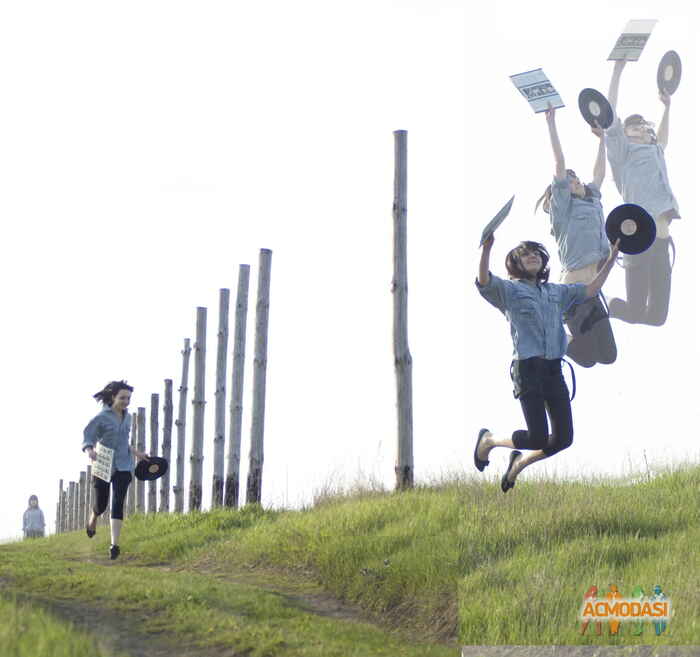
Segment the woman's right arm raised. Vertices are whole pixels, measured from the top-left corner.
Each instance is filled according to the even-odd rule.
[[[494,236],[492,233],[485,241],[483,245],[482,250],[479,267],[478,281],[481,286],[487,285],[489,281],[489,266],[490,254],[494,241]]]
[[[549,102],[545,114],[549,132],[551,144],[555,159],[555,175],[557,179],[562,180],[566,178],[566,169],[564,156],[555,122],[555,110]]]

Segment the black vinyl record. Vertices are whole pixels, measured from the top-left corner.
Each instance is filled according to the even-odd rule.
[[[164,475],[168,469],[168,461],[161,457],[152,456],[147,460],[140,460],[135,469],[135,475],[137,479],[145,481],[155,480]]]
[[[656,225],[651,215],[641,206],[634,204],[622,204],[611,211],[607,218],[605,226],[607,236],[613,245],[620,238],[620,251],[628,255],[641,253],[648,249],[656,238]]]
[[[665,53],[660,62],[657,73],[657,84],[660,91],[664,90],[671,96],[677,89],[681,80],[682,67],[680,58],[677,52],[672,50]]]
[[[614,117],[613,111],[608,101],[603,94],[592,88],[585,88],[580,92],[578,100],[579,108],[583,117],[590,126],[595,127],[595,121],[597,121],[601,128],[605,129],[609,128],[613,121]]]

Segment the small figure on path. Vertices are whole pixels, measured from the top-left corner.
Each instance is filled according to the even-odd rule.
[[[45,521],[43,512],[39,507],[37,495],[31,495],[28,502],[28,507],[23,516],[23,531],[25,539],[38,538],[44,537],[45,533]]]

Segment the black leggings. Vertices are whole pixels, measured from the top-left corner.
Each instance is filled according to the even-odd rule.
[[[547,360],[536,357],[527,359],[514,361],[514,381],[528,430],[515,430],[512,435],[512,440],[516,449],[542,450],[546,455],[550,456],[570,446],[573,441],[573,426],[569,392],[563,377],[561,359]],[[550,436],[548,429],[547,413],[551,421],[552,431]]]
[[[111,511],[111,518],[116,519],[123,519],[123,512],[124,502],[132,476],[129,471],[115,471],[112,476],[111,481],[113,491]],[[109,499],[110,484],[94,476],[93,477],[93,486],[95,490],[95,496],[93,508],[94,513],[99,516],[106,510]]]
[[[672,268],[669,257],[670,238],[656,238],[652,245],[644,252],[638,255],[624,255],[627,301],[612,299],[609,305],[610,315],[626,322],[660,326],[666,322],[670,300]]]
[[[578,364],[583,367],[591,367],[597,363],[608,364],[615,362],[617,355],[617,348],[608,315],[598,295],[575,305],[567,313],[567,325],[572,335],[572,340],[567,347],[567,355]]]

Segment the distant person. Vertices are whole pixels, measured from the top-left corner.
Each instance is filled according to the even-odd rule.
[[[659,96],[665,108],[658,132],[654,133],[653,124],[648,122],[639,114],[631,114],[623,123],[616,114],[613,124],[606,131],[608,156],[616,186],[625,202],[640,205],[654,218],[656,225],[656,238],[650,248],[638,255],[625,255],[623,259],[626,279],[626,300],[614,298],[609,301],[609,314],[626,322],[660,326],[666,322],[670,300],[672,265],[670,261],[669,246],[675,250],[670,233],[670,222],[680,217],[678,205],[670,186],[665,159],[669,133],[669,115],[671,96],[662,91]],[[608,98],[612,108],[616,113],[620,78],[626,61],[615,61]]]
[[[23,516],[23,531],[25,539],[45,537],[45,521],[43,512],[39,507],[37,495],[31,495],[28,501],[28,507]]]
[[[94,447],[98,442],[114,451],[111,481],[112,490],[110,559],[116,559],[120,553],[119,543],[123,517],[124,502],[134,469],[132,454],[140,460],[149,458],[147,454],[131,447],[129,443],[131,419],[126,410],[130,402],[132,387],[122,380],[109,382],[104,389],[92,396],[103,404],[103,410],[91,420],[84,430],[83,451],[87,451],[90,459],[95,460],[97,456]],[[110,484],[100,478],[93,476],[93,486],[95,490],[93,509],[86,528],[87,535],[91,538],[95,535],[97,519],[107,508],[110,494]]]
[[[606,263],[590,283],[558,284],[549,283],[548,253],[543,245],[530,241],[522,242],[508,253],[505,264],[510,280],[501,279],[489,272],[489,257],[495,239],[492,235],[484,241],[476,284],[479,293],[504,314],[510,325],[514,349],[514,359],[512,364],[515,396],[519,398],[528,430],[515,430],[510,438],[496,439],[487,428],[479,432],[474,452],[475,465],[481,472],[488,463],[488,454],[493,447],[512,447],[508,467],[501,480],[501,488],[504,493],[514,486],[518,474],[530,464],[553,455],[571,445],[573,440],[573,426],[569,394],[561,369],[567,342],[562,315],[574,305],[582,303],[598,294],[612,267],[619,248],[619,240],[614,246]],[[548,431],[547,413],[550,418],[552,429],[551,436]],[[525,457],[518,449],[534,450]]]
[[[604,131],[599,127],[593,128],[593,133],[598,137],[599,146],[591,183],[583,184],[573,170],[567,169],[555,122],[555,112],[550,103],[546,118],[555,159],[555,177],[537,202],[535,212],[542,203],[543,210],[550,215],[551,234],[555,237],[562,269],[560,283],[590,283],[603,266],[610,253],[610,243],[606,234],[600,188],[605,176],[605,152]],[[617,350],[607,311],[599,294],[571,308],[566,317],[566,323],[572,335],[566,354],[582,367],[591,367],[597,363],[610,364],[616,360]]]

